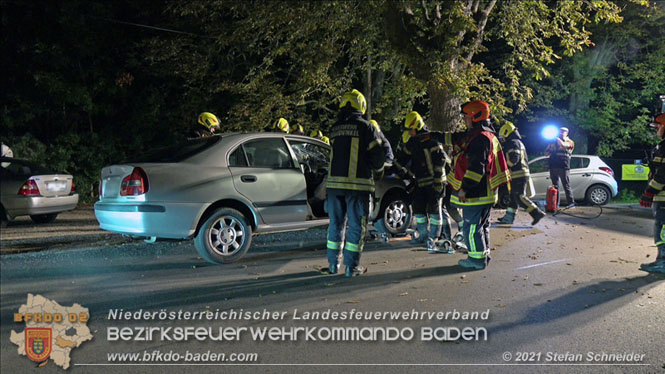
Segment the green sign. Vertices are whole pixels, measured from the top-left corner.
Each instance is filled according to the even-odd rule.
[[[649,174],[650,170],[648,166],[643,165],[631,164],[623,164],[622,167],[622,180],[627,181],[647,181],[649,178]]]

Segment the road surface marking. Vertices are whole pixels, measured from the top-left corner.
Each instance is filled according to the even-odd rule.
[[[535,267],[552,264],[562,262],[568,260],[566,259],[559,259],[561,260],[556,260],[543,263],[520,267],[513,270],[521,270]]]

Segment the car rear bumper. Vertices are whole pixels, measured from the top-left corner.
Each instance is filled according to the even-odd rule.
[[[122,234],[164,238],[179,239],[190,237],[194,234],[196,227],[196,219],[204,208],[199,204],[122,204],[97,202],[94,207],[95,215],[103,230]]]
[[[12,206],[6,206],[7,214],[12,217],[28,215],[36,215],[43,214],[58,213],[75,209],[78,203],[79,197],[78,193],[72,195],[53,197],[48,197],[38,196],[34,197],[28,196],[12,199]]]

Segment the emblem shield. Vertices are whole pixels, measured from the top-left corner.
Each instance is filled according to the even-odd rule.
[[[26,354],[32,361],[41,362],[47,359],[50,355],[52,347],[52,328],[25,328],[25,348]]]

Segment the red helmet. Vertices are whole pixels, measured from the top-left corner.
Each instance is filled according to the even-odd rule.
[[[461,106],[461,113],[472,116],[472,122],[478,122],[483,121],[489,119],[490,113],[490,109],[489,104],[483,101],[479,100],[475,100],[466,103]]]
[[[654,117],[654,122],[659,124],[665,126],[665,113],[662,113]]]

